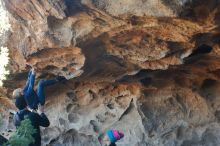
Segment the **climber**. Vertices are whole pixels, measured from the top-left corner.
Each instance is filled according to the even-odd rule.
[[[116,142],[124,137],[124,134],[116,130],[108,130],[106,133],[107,138],[110,142],[109,146],[116,146],[115,142],[116,144]]]
[[[61,76],[56,77],[55,79],[47,80],[40,80],[38,84],[37,89],[38,90],[34,91],[35,73],[34,67],[28,74],[28,79],[24,88],[25,89],[19,88],[14,90],[13,93],[13,98],[15,98],[17,103],[17,101],[27,101],[22,103],[23,105],[27,104],[27,106],[31,109],[37,110],[38,104],[43,105],[45,104],[45,101],[44,88],[48,86],[53,85],[61,81],[65,80],[65,78]]]
[[[31,122],[32,125],[36,131],[36,133],[31,136],[34,138],[35,142],[29,145],[30,146],[41,146],[41,141],[40,126],[44,127],[48,127],[50,124],[50,123],[47,117],[44,113],[44,107],[39,104],[37,111],[33,110],[29,108],[24,104],[22,100],[20,100],[16,102],[16,106],[19,110],[14,116],[13,121],[16,127],[20,126],[22,120],[25,120],[23,119],[28,118]],[[20,99],[22,99],[21,97]]]
[[[24,89],[19,88],[13,91],[13,97],[16,99],[15,104],[19,111],[15,114],[14,115],[13,120],[16,127],[20,126],[21,121],[26,117],[30,120],[34,128],[37,130],[33,137],[35,139],[35,143],[28,146],[40,146],[41,144],[40,126],[45,127],[49,127],[50,123],[47,117],[44,113],[44,106],[45,102],[44,89],[46,86],[49,86],[59,82],[65,80],[65,78],[59,76],[54,79],[50,80],[40,80],[38,84],[38,86],[36,92],[34,91],[35,71],[32,67],[32,69],[28,75],[28,79],[24,88]]]

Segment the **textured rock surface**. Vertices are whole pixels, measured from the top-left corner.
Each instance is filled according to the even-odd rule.
[[[178,15],[181,11],[183,11],[185,4],[191,2],[188,0],[141,0],[134,1],[130,0],[86,0],[82,0],[82,3],[85,4],[91,4],[97,8],[105,11],[115,16],[122,15],[128,15],[128,14],[141,16],[146,15],[161,17],[162,16],[174,16]],[[158,10],[159,8],[159,12]]]
[[[194,1],[186,0],[128,0],[41,0],[37,1],[31,0],[4,0],[7,9],[10,13],[10,19],[12,30],[7,45],[10,51],[11,62],[10,67],[12,73],[11,78],[5,82],[5,89],[3,97],[10,97],[12,90],[23,85],[25,80],[27,71],[26,62],[36,67],[38,71],[38,78],[45,78],[57,75],[62,75],[69,79],[68,81],[52,87],[47,90],[47,97],[46,112],[51,122],[50,128],[42,129],[43,145],[90,146],[100,145],[97,138],[99,134],[103,135],[106,129],[112,128],[122,130],[125,134],[124,139],[118,142],[119,146],[213,146],[220,145],[220,51],[219,34],[220,2],[216,0],[207,1],[203,0]],[[9,109],[14,110],[12,99],[0,98],[0,103],[8,103],[1,109],[4,119],[4,128],[0,130],[7,135],[14,128],[11,123]],[[102,145],[107,144],[102,140]]]

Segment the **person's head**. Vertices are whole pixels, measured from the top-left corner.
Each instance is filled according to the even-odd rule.
[[[20,110],[22,110],[26,108],[27,106],[26,102],[24,98],[24,96],[19,96],[21,97],[17,97],[15,102],[15,106]]]
[[[14,99],[15,98],[16,99],[15,104],[18,109],[21,110],[25,108],[26,108],[27,105],[25,100],[23,96],[23,89],[21,88],[16,89],[14,90],[12,95]]]
[[[18,88],[14,90],[12,96],[14,97],[12,98],[17,98],[23,95],[23,89],[22,88]]]
[[[108,130],[106,134],[108,138],[108,139],[111,143],[115,143],[116,142],[124,137],[124,134],[116,130]]]

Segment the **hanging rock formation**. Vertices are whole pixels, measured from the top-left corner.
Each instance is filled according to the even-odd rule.
[[[6,108],[2,108],[5,128],[0,131],[6,135],[14,130],[9,114],[8,109],[15,110],[12,105],[11,90],[24,85],[28,70],[26,64],[29,64],[37,68],[38,79],[61,75],[66,77],[69,81],[50,87],[47,91],[46,113],[51,121],[50,127],[42,130],[42,144],[54,146],[68,145],[84,146],[96,146],[101,145],[96,138],[110,128],[117,129],[124,132],[125,136],[117,145],[122,146],[215,146],[220,145],[220,42],[220,0],[214,0],[207,1],[201,0],[118,0],[4,0],[6,8],[10,14],[11,31],[7,43],[10,53],[10,68],[12,73],[5,83],[4,97],[8,96]],[[0,97],[0,104],[5,103]],[[103,145],[107,144],[102,140]]]

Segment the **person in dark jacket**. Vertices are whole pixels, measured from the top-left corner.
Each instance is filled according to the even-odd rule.
[[[50,123],[47,117],[44,113],[44,107],[40,105],[39,106],[37,112],[36,112],[33,110],[24,106],[22,102],[17,102],[16,106],[19,108],[19,112],[18,112],[14,115],[14,119],[13,120],[16,127],[20,126],[21,121],[27,118],[31,121],[32,126],[36,129],[36,133],[31,136],[34,138],[35,142],[29,145],[30,146],[41,146],[41,139],[40,130],[40,126],[43,127],[47,127],[51,124]]]
[[[17,100],[21,102],[24,101],[26,101],[21,104],[25,104],[31,109],[32,109],[36,110],[39,104],[42,105],[46,104],[45,103],[45,99],[44,90],[45,87],[53,85],[61,81],[65,80],[65,78],[61,76],[56,77],[55,79],[47,80],[40,80],[37,86],[36,92],[34,89],[35,77],[35,72],[33,68],[31,68],[33,69],[29,72],[27,81],[25,86],[22,90],[22,88],[19,88],[13,91],[13,98],[15,98],[17,103]]]
[[[5,144],[8,140],[4,137],[1,135],[0,136],[0,146],[4,146],[2,145]]]

